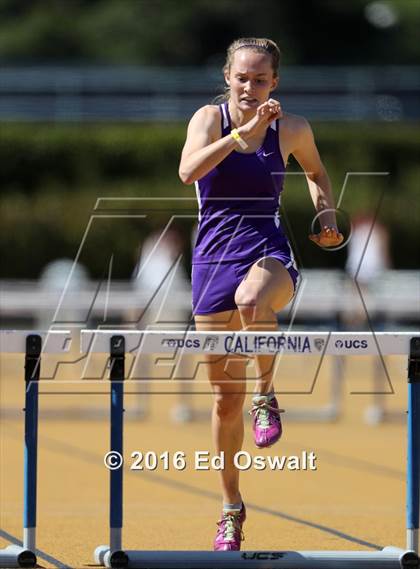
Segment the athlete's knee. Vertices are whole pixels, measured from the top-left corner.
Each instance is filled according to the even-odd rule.
[[[248,290],[240,290],[238,289],[235,295],[235,302],[237,305],[240,315],[247,320],[258,320],[269,312],[271,308],[270,303],[262,294],[256,291]]]
[[[237,306],[239,311],[248,310],[248,311],[255,310],[259,310],[265,306],[265,302],[264,297],[261,292],[250,287],[243,287],[239,286],[235,293],[234,300]]]
[[[224,421],[235,421],[243,413],[243,405],[245,397],[245,393],[217,393],[214,397],[214,410],[218,418]]]

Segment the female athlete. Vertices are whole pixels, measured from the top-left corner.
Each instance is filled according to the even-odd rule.
[[[179,166],[179,176],[185,184],[195,183],[199,209],[199,224],[192,262],[193,313],[197,331],[231,330],[277,330],[276,313],[289,303],[294,294],[298,275],[289,243],[280,223],[278,210],[288,157],[293,154],[305,173],[311,197],[321,225],[321,231],[308,237],[320,247],[336,246],[344,240],[337,228],[330,182],[319,155],[310,126],[305,119],[282,111],[280,103],[269,96],[277,88],[280,51],[272,40],[257,38],[243,38],[235,41],[228,48],[224,70],[227,92],[223,103],[201,107],[191,118]],[[218,356],[205,354],[207,371],[214,395],[212,426],[216,452],[225,454],[225,468],[221,472],[223,507],[214,544],[214,550],[239,550],[243,539],[242,526],[247,514],[239,490],[239,472],[233,462],[233,457],[241,448],[244,435],[243,408],[246,391],[246,358],[240,355]],[[254,441],[258,447],[269,447],[280,438],[282,431],[279,408],[272,382],[272,371],[275,355],[255,355],[257,378],[252,408]]]

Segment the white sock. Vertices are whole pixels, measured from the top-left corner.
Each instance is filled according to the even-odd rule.
[[[223,512],[231,512],[238,513],[241,511],[242,507],[242,500],[241,502],[235,503],[223,503]]]
[[[252,400],[254,404],[259,404],[264,403],[262,402],[268,403],[275,397],[274,390],[271,390],[269,393],[265,394],[258,394],[254,396]]]

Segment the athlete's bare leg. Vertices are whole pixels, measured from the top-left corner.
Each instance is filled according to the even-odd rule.
[[[290,274],[280,261],[272,257],[266,257],[253,264],[236,291],[235,298],[244,330],[253,331],[278,331],[276,312],[280,311],[292,299],[294,288]],[[256,355],[257,378],[255,392],[261,394],[268,393],[272,387],[273,368],[276,356],[266,355]]]
[[[217,454],[224,450],[225,456],[225,468],[220,471],[222,485],[223,499],[225,503],[237,503],[241,501],[239,489],[239,472],[233,463],[234,454],[241,450],[244,434],[243,407],[246,391],[246,366],[248,358],[234,354],[223,356],[202,354],[206,364],[208,375],[214,395],[214,403],[212,417],[212,424],[213,438]],[[197,331],[220,331],[241,330],[242,324],[237,310],[233,310],[206,315],[195,315],[195,323]]]

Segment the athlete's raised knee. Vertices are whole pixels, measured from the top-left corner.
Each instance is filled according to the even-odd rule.
[[[243,289],[239,288],[236,292],[235,297],[235,303],[237,304],[238,310],[242,317],[246,317],[248,319],[252,319],[263,316],[268,312],[271,311],[271,303],[264,295],[257,291]]]

